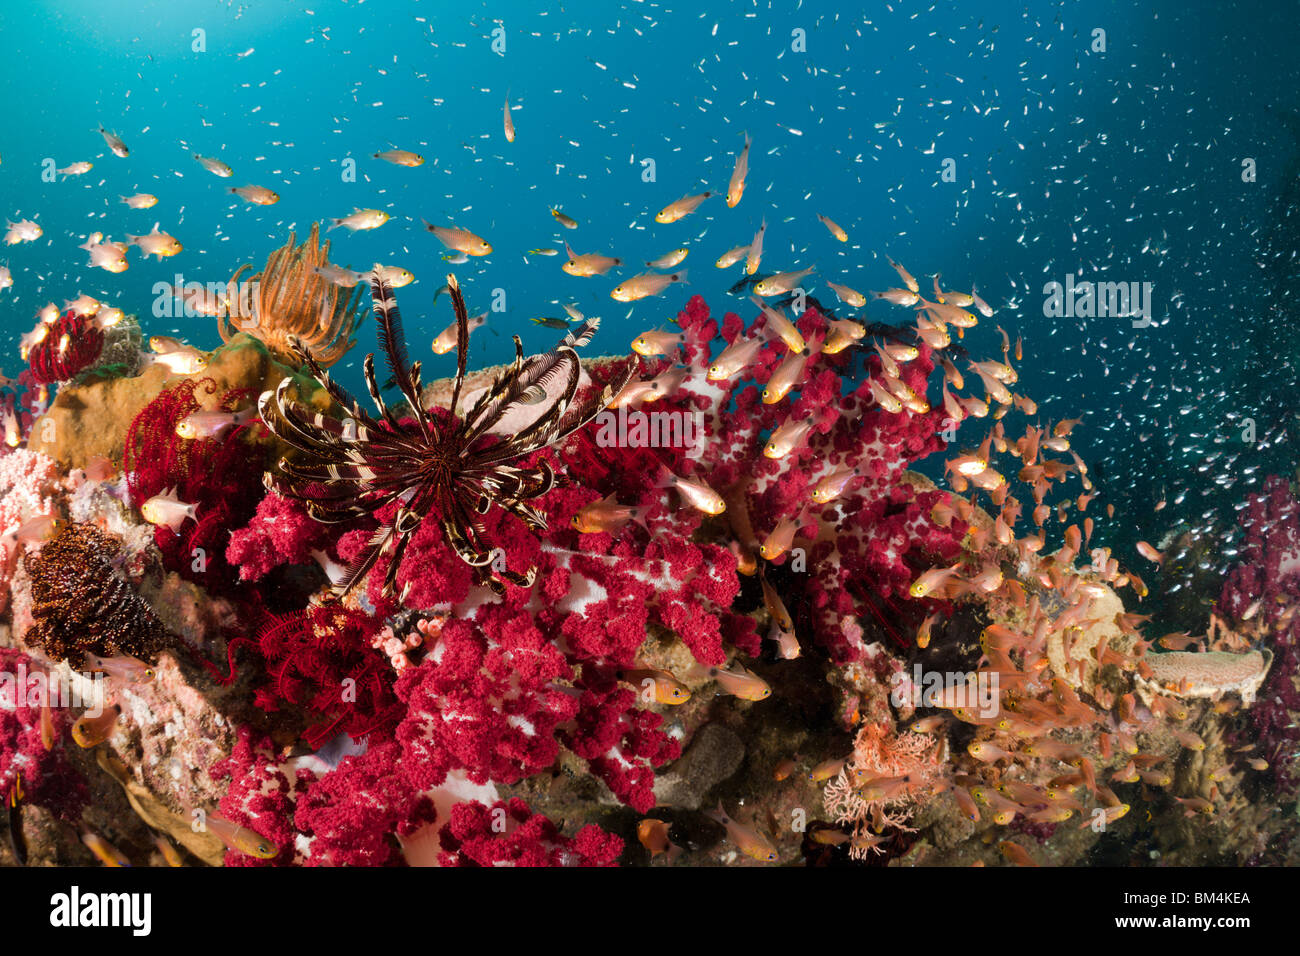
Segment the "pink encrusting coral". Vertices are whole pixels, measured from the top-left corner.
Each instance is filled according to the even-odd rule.
[[[1300,550],[1300,505],[1285,478],[1273,476],[1266,482],[1263,492],[1249,498],[1240,522],[1246,537],[1239,549],[1240,561],[1225,581],[1218,607],[1227,615],[1254,628],[1274,660],[1250,716],[1279,788],[1288,794],[1300,789],[1300,767],[1296,760],[1300,747]]]
[[[19,540],[19,532],[25,521],[42,516],[57,515],[54,500],[61,473],[56,462],[40,453],[23,448],[15,448],[0,456],[0,613],[6,609],[10,596],[10,583],[26,543]]]

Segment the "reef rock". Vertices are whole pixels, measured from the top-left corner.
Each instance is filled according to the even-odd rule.
[[[153,365],[134,378],[95,378],[60,389],[48,411],[35,421],[30,433],[29,448],[51,457],[66,467],[83,467],[94,455],[102,455],[121,465],[126,434],[135,416],[162,391],[188,379],[212,379],[216,385],[213,395],[220,396],[233,389],[254,389],[258,392],[275,389],[284,377],[294,377],[300,395],[322,402],[315,395],[319,390],[314,381],[277,360],[258,339],[242,333],[207,356],[206,368],[191,375],[173,375],[165,366]]]

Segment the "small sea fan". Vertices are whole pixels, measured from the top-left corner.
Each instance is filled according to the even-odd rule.
[[[173,641],[150,607],[114,569],[112,560],[118,549],[117,539],[88,524],[71,524],[44,545],[39,553],[24,555],[24,566],[31,579],[33,625],[25,637],[29,644],[39,644],[50,658],[80,665],[85,652],[103,656],[125,653],[153,663],[159,652]]]
[[[43,339],[32,347],[29,354],[30,369],[37,384],[49,384],[68,381],[99,360],[104,344],[104,333],[92,319],[69,310],[51,325]]]

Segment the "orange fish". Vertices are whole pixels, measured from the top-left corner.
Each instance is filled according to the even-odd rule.
[[[746,855],[762,862],[776,862],[778,854],[773,844],[763,835],[754,829],[739,823],[728,816],[719,801],[716,811],[706,811],[706,816],[720,824],[726,829],[728,838]]]
[[[670,863],[682,853],[682,849],[674,844],[669,837],[670,823],[653,818],[647,818],[640,821],[637,828],[638,839],[642,846],[650,852],[652,860],[661,854],[666,853]]]

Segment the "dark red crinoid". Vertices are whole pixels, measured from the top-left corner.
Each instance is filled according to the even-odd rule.
[[[99,360],[104,344],[104,333],[92,319],[69,310],[51,325],[45,338],[29,351],[29,363],[35,381],[39,384],[50,384],[67,381]]]

